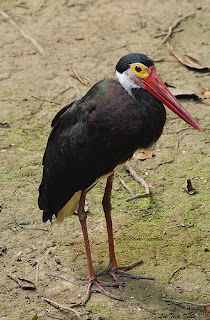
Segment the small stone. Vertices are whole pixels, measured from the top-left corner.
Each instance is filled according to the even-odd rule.
[[[55,262],[60,265],[61,265],[61,263],[60,259],[56,258],[55,257]]]
[[[4,255],[2,254],[5,253],[7,252],[7,250],[6,246],[0,246],[0,256]]]
[[[15,256],[16,261],[18,261],[18,262],[22,261],[22,251],[18,251],[20,252]]]
[[[37,261],[33,261],[35,262],[31,262],[31,266],[34,267],[37,265]]]

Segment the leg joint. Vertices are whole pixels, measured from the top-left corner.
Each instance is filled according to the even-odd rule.
[[[86,220],[87,219],[87,215],[85,211],[79,212],[78,210],[78,214],[79,220],[80,222]]]

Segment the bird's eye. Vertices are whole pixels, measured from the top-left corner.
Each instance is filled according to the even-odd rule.
[[[139,73],[143,70],[142,69],[141,67],[137,65],[135,68],[135,71]]]

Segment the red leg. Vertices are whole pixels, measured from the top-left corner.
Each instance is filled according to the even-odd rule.
[[[122,300],[120,297],[112,295],[106,290],[102,287],[103,285],[108,286],[119,286],[119,284],[118,283],[114,283],[112,284],[97,280],[93,269],[89,239],[87,230],[86,221],[86,214],[84,208],[85,203],[86,191],[82,191],[78,208],[78,214],[83,234],[85,247],[86,251],[88,267],[88,272],[89,284],[85,300],[85,304],[90,298],[90,296],[92,292],[99,292],[112,298],[118,300]]]
[[[103,271],[99,274],[104,274],[109,273],[113,276],[114,280],[118,282],[119,284],[119,276],[123,276],[132,278],[137,279],[146,279],[153,280],[154,278],[155,277],[151,277],[142,275],[137,275],[126,272],[128,270],[137,265],[141,264],[143,261],[141,260],[128,265],[123,267],[118,267],[117,265],[115,252],[114,247],[113,230],[112,226],[111,211],[111,195],[112,187],[114,176],[114,174],[112,174],[107,178],[107,182],[104,194],[103,200],[102,202],[105,215],[107,230],[108,235],[109,253],[110,260],[108,269],[104,271]]]
[[[108,235],[109,253],[110,262],[109,267],[116,268],[117,268],[116,256],[115,254],[114,245],[113,232],[111,214],[111,195],[112,187],[114,176],[114,174],[112,174],[107,178],[107,182],[102,203],[105,215],[107,230]]]

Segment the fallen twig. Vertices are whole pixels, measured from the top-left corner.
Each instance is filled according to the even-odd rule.
[[[119,179],[124,188],[132,195],[133,198],[134,194],[133,191],[129,188],[123,179],[119,176],[118,177]]]
[[[70,85],[66,88],[62,90],[59,92],[49,100],[46,101],[52,103],[52,101],[58,97],[59,96],[63,94],[69,90],[70,88],[74,88],[75,87],[71,82]],[[39,111],[41,110],[42,110],[43,106],[45,101],[44,100],[41,104],[40,102]],[[38,111],[34,112],[34,110],[31,114],[31,118],[30,116],[28,120],[30,120],[34,115],[34,114],[38,112]]]
[[[182,266],[184,267],[181,267],[175,270],[170,277],[168,281],[168,284],[170,284],[172,279],[179,271],[184,270],[185,270],[187,266]]]
[[[54,301],[43,297],[43,300],[47,302],[47,303],[51,305],[57,309],[61,310],[62,311],[70,311],[74,313],[75,313],[79,320],[80,319],[81,319],[79,312],[75,310],[72,308],[67,307],[57,303],[57,302]]]
[[[173,163],[175,161],[173,160],[167,160],[169,161],[165,161],[158,164],[154,167],[154,170],[158,168],[160,166],[167,164]]]
[[[179,138],[176,143],[175,148],[177,151],[179,149],[179,145],[180,143]]]
[[[147,195],[147,197],[150,193],[149,187],[145,180],[137,174],[133,168],[132,168],[128,162],[126,162],[125,167],[126,171],[128,171],[133,178],[145,188],[145,192]]]
[[[54,102],[53,101],[41,98],[31,95],[31,97],[37,100],[38,100],[50,103],[58,105],[62,105],[60,103]]]
[[[51,102],[60,95],[64,94],[66,92],[71,88],[73,87],[71,83],[67,88],[64,89],[59,92],[49,100]]]
[[[29,35],[17,25],[15,21],[9,17],[9,16],[5,11],[1,10],[0,9],[0,14],[6,19],[7,19],[9,23],[13,26],[21,33],[23,37],[31,41],[31,42],[36,48],[40,54],[44,54],[44,51],[42,47],[38,44],[36,40]]]
[[[189,304],[202,307],[207,307],[205,306],[209,305],[209,303],[203,304],[205,303],[197,303],[189,301],[182,300],[184,301],[170,299],[168,298],[161,298],[162,301],[175,303],[176,304]]]
[[[38,283],[39,273],[39,263],[37,260],[36,269],[36,275],[35,282]]]
[[[160,48],[167,40],[172,34],[173,33],[175,28],[180,24],[180,22],[186,19],[191,16],[193,16],[197,13],[191,13],[193,14],[189,14],[182,17],[178,19],[170,26],[169,27],[168,32],[162,41],[156,49],[156,50]]]
[[[80,75],[79,74],[74,67],[73,69],[72,67],[72,71],[70,72],[70,76],[76,79],[82,83],[83,85],[88,86],[89,82],[87,79]]]
[[[150,193],[149,188],[147,184],[144,179],[137,175],[137,174],[133,168],[132,169],[128,162],[125,165],[125,169],[132,175],[134,179],[144,187],[146,192],[142,194],[138,194],[134,195],[134,194],[130,189],[125,183],[123,180],[121,182],[126,189],[130,192],[132,196],[126,199],[127,202],[140,198],[144,198],[149,196]]]
[[[167,32],[163,32],[165,33],[155,35],[154,38],[157,38],[165,36],[169,33]],[[175,30],[174,29],[173,33],[177,33],[180,32],[184,30],[182,27],[181,29]]]
[[[126,199],[127,202],[137,199],[142,198],[148,197],[149,194],[148,193],[145,193],[141,194],[137,194],[133,196]]]

